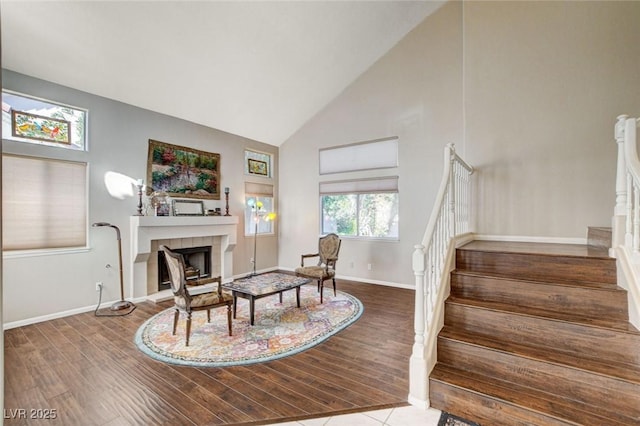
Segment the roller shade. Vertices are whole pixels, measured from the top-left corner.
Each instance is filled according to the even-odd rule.
[[[398,167],[398,137],[382,139],[323,149],[319,150],[319,173],[322,175],[326,174],[348,172],[365,170]]]
[[[2,213],[3,231],[3,250],[13,250],[44,249],[78,247],[86,247],[87,217],[87,164],[67,161],[9,155],[3,155],[3,170],[2,191],[3,209]]]
[[[245,195],[256,196],[269,197],[273,197],[274,189],[273,185],[251,182],[245,182]]]
[[[398,192],[398,176],[369,179],[349,180],[338,181],[321,182],[319,188],[320,195],[351,194],[391,193]]]

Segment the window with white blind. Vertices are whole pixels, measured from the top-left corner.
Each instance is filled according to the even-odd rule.
[[[83,163],[42,158],[3,154],[2,203],[3,251],[24,250],[42,250],[87,247],[87,164]]]
[[[273,185],[250,182],[245,182],[245,235],[266,234],[274,234],[272,215],[269,214],[274,212],[274,190]]]
[[[347,236],[365,238],[398,239],[399,235],[398,194],[398,176],[340,181],[320,182],[320,191],[322,216],[321,233],[335,233],[341,236]]]

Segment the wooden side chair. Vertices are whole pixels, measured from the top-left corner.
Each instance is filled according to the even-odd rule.
[[[301,255],[301,267],[295,269],[295,274],[298,276],[317,280],[318,284],[318,290],[320,293],[320,303],[323,303],[323,293],[324,281],[332,279],[333,282],[334,296],[336,295],[335,269],[341,244],[341,240],[337,234],[331,233],[324,236],[319,239],[318,249],[317,253]],[[318,257],[318,261],[316,265],[310,266],[305,266],[305,259]]]
[[[193,311],[207,310],[207,321],[210,322],[210,309],[227,306],[227,311],[228,333],[232,336],[232,312],[231,308],[233,299],[230,293],[222,290],[221,277],[209,278],[186,281],[185,263],[182,254],[173,251],[162,244],[159,249],[164,252],[171,288],[174,295],[175,309],[172,335],[176,335],[177,324],[181,310],[187,314],[186,325],[186,341],[185,345],[189,346],[189,341],[191,329],[191,317]],[[192,296],[189,292],[188,287],[192,285],[202,285],[217,282],[217,290],[209,292],[198,294]]]

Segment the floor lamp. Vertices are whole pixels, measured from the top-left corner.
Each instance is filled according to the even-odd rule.
[[[131,302],[124,300],[123,274],[122,255],[121,234],[119,228],[115,225],[105,222],[99,222],[91,224],[94,227],[110,227],[115,229],[118,243],[119,263],[120,292],[120,300],[113,303],[110,309],[112,311],[122,311],[129,308],[129,312],[123,313],[120,315],[125,315],[131,312],[135,309],[135,305]],[[97,313],[97,307],[96,310]]]
[[[273,221],[275,218],[275,213],[265,211],[262,201],[257,201],[253,198],[251,198],[247,201],[247,205],[251,207],[252,213],[253,218],[255,223],[254,226],[254,245],[252,265],[252,273],[247,276],[252,277],[256,275],[257,253],[257,244],[258,226],[261,219],[265,219],[265,222]]]

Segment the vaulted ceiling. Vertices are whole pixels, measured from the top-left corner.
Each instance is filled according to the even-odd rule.
[[[279,146],[390,49],[413,28],[444,2],[438,1],[320,1],[256,2],[234,1],[25,1],[1,0],[2,64],[4,68],[263,142]]]

